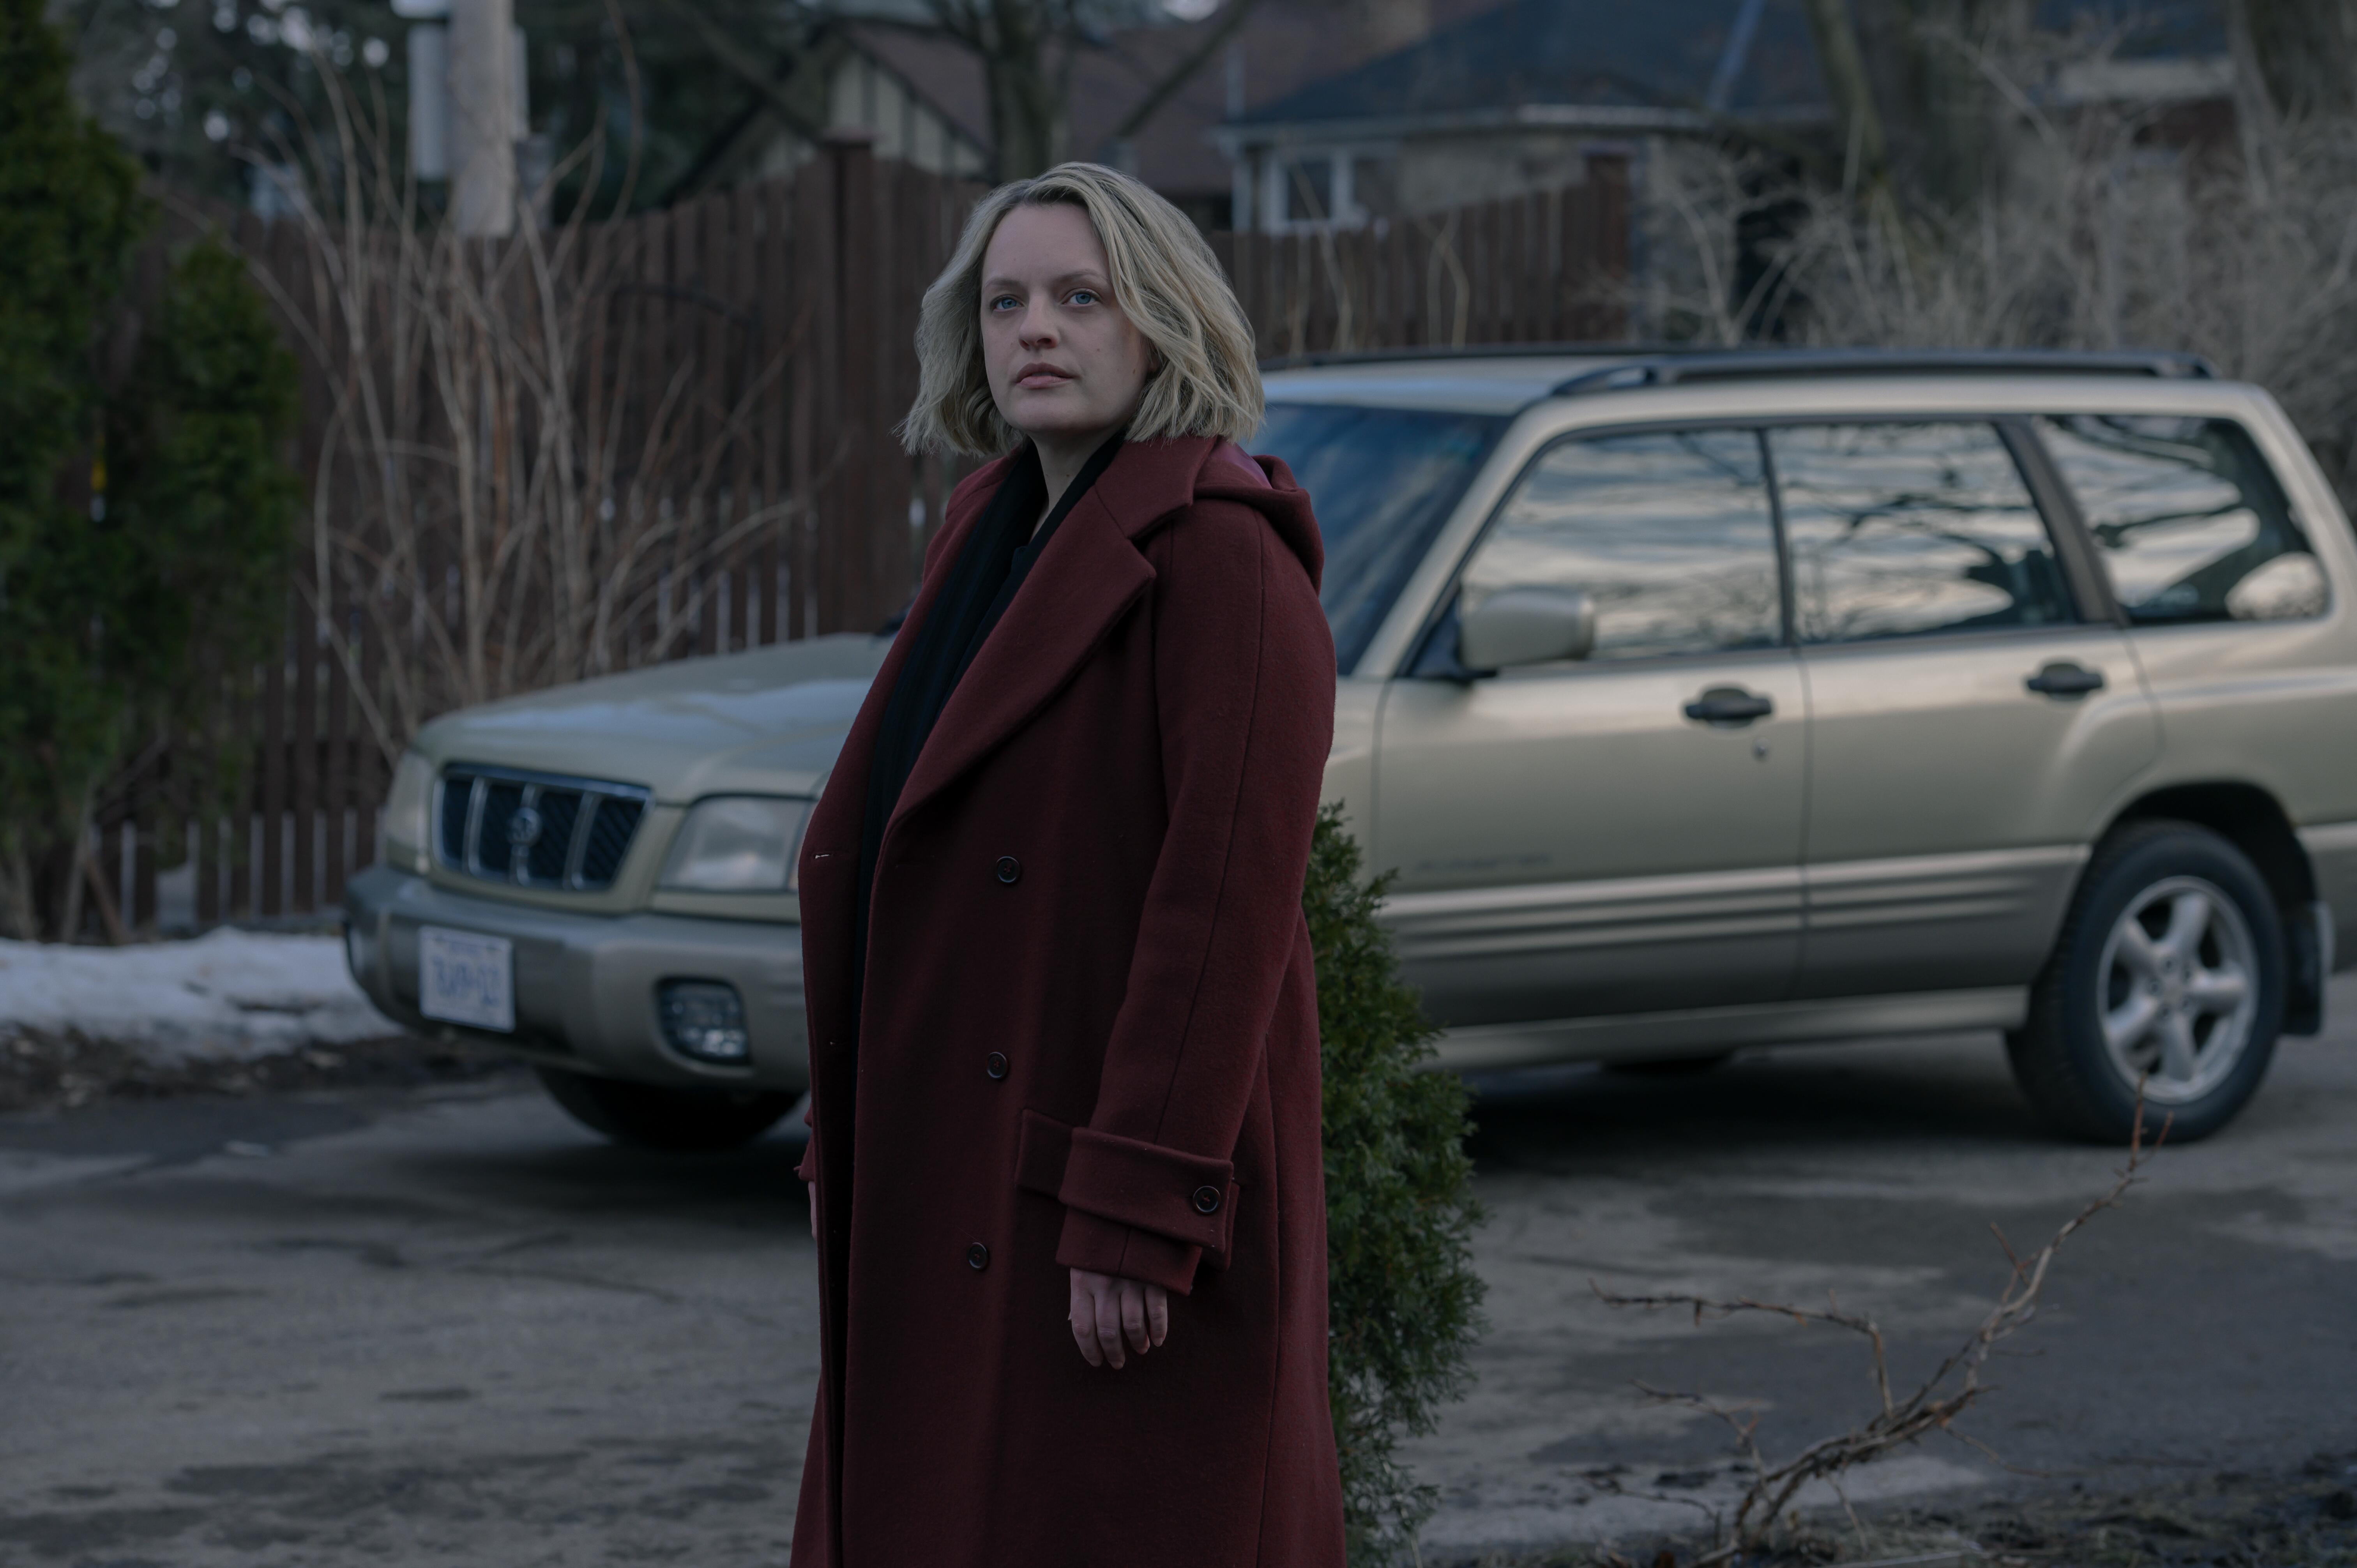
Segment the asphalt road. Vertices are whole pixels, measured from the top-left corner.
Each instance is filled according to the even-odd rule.
[[[518,1079],[453,1090],[120,1104],[0,1120],[0,1564],[118,1568],[384,1563],[783,1563],[813,1380],[814,1304],[792,1143],[782,1136],[728,1157],[669,1159],[602,1146]],[[1865,1352],[1841,1334],[1760,1317],[1710,1324],[1605,1306],[1590,1287],[1841,1302],[1886,1326],[1900,1391],[1976,1324],[2007,1272],[1989,1223],[2029,1246],[2109,1184],[2116,1153],[2051,1144],[2031,1127],[1989,1036],[1782,1052],[1677,1082],[1573,1072],[1484,1082],[1479,1143],[1491,1320],[1471,1394],[1412,1453],[1445,1497],[1426,1542],[1443,1554],[1694,1524],[1737,1491],[1726,1428],[1696,1411],[1647,1401],[1635,1383],[1751,1403],[1770,1454],[1847,1427],[1873,1408]],[[2207,1144],[2164,1150],[2122,1209],[2100,1216],[2059,1260],[2046,1311],[2009,1345],[1985,1402],[1959,1424],[1988,1451],[1945,1440],[1855,1475],[1850,1499],[1958,1497],[2011,1486],[2123,1486],[2285,1467],[2357,1448],[2357,987],[2343,981],[2330,1036],[2286,1044],[2271,1082],[2238,1124]]]

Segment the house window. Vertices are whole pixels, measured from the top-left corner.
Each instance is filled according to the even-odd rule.
[[[1326,224],[1353,228],[1398,213],[1396,153],[1343,148],[1270,153],[1261,164],[1262,180],[1259,211],[1263,229],[1275,231]]]

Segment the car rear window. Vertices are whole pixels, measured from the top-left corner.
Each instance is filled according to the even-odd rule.
[[[2301,619],[2322,614],[2330,601],[2326,578],[2276,478],[2244,428],[2230,421],[2190,416],[2072,415],[2039,419],[2040,435],[2077,500],[2117,599],[2132,621],[2139,624]]]
[[[1312,499],[1326,551],[1321,597],[1334,638],[1339,670],[1350,671],[1491,449],[1507,418],[1472,413],[1272,402],[1248,449],[1282,458]]]

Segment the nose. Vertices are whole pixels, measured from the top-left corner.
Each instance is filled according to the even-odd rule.
[[[1053,313],[1046,303],[1035,299],[1025,307],[1018,329],[1019,339],[1026,348],[1039,348],[1050,345],[1057,339]]]

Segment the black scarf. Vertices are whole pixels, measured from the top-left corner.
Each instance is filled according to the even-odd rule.
[[[1044,478],[1036,448],[1026,445],[963,545],[937,597],[919,626],[885,710],[873,752],[864,803],[854,950],[854,1006],[863,986],[872,888],[882,837],[908,779],[945,704],[1066,515],[1103,473],[1122,444],[1118,435],[1095,450],[1034,534],[1032,525],[1046,499]]]

